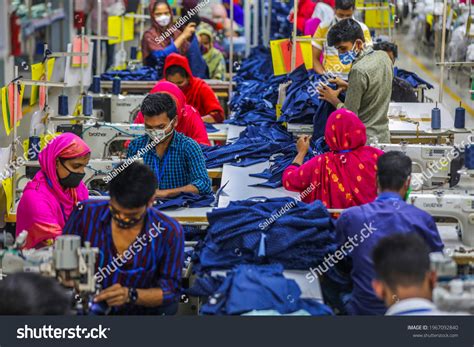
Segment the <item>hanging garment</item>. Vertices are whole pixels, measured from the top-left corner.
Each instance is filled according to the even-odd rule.
[[[195,269],[198,271],[216,269],[227,269],[235,265],[250,263],[256,264],[280,263],[287,269],[307,269],[311,266],[317,266],[327,253],[334,251],[335,243],[331,219],[324,205],[319,200],[311,204],[306,204],[292,198],[254,198],[252,199],[232,202],[225,208],[214,209],[207,215],[209,223],[208,231],[205,241],[197,251],[195,258]]]
[[[332,315],[331,309],[323,304],[312,301],[301,299],[301,291],[296,281],[283,277],[283,267],[279,264],[261,266],[249,265],[241,265],[228,272],[226,277],[219,276],[215,278],[210,276],[199,278],[195,281],[196,290],[190,289],[186,294],[201,294],[201,296],[209,296],[207,303],[202,306],[201,313],[212,315],[237,315],[256,310],[275,310],[282,314],[287,314],[301,310],[305,310],[314,315]]]
[[[206,62],[203,57],[197,36],[193,34],[187,54],[186,54],[193,76],[203,79],[209,79],[209,69]]]
[[[215,196],[212,194],[203,195],[190,193],[182,193],[177,196],[169,199],[161,199],[155,200],[154,207],[159,210],[172,209],[187,207],[191,208],[208,207],[215,205],[216,200]]]
[[[410,83],[413,88],[416,88],[421,85],[426,85],[428,89],[434,89],[433,85],[419,77],[416,73],[407,71],[396,67],[394,67],[394,76],[402,79]]]
[[[229,163],[235,166],[243,167],[269,160],[272,155],[279,153],[285,153],[290,150],[290,146],[294,146],[293,136],[282,127],[277,124],[272,126],[249,126],[240,134],[238,139],[233,143],[222,146],[200,146],[203,152],[206,160],[206,168],[212,168],[221,167],[224,163]]]

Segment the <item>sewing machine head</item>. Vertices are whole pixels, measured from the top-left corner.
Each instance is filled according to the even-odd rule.
[[[131,123],[135,118],[141,104],[146,95],[138,94],[119,95],[105,94],[93,95],[93,104],[94,114],[98,116],[102,120],[106,122],[121,123]]]

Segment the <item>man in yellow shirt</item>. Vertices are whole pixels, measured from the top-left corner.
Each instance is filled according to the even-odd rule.
[[[351,68],[351,64],[344,65],[340,62],[337,49],[327,45],[327,35],[332,26],[344,19],[353,18],[355,7],[355,0],[336,0],[335,7],[335,17],[330,21],[325,23],[321,23],[318,28],[313,37],[313,62],[314,70],[319,74],[324,74],[330,71],[335,77],[339,77],[345,80],[347,80],[349,72]],[[368,27],[363,22],[358,22],[362,29],[364,34],[366,46],[372,46],[372,41]],[[320,61],[320,57],[323,52],[324,54],[324,60],[322,65]]]

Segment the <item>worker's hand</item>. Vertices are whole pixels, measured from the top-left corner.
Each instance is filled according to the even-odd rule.
[[[335,107],[341,102],[338,97],[339,97],[339,95],[343,90],[341,87],[336,90],[333,89],[324,84],[321,83],[317,89],[319,93],[319,99],[325,100],[326,101],[330,103]]]
[[[335,84],[344,91],[346,91],[349,85],[348,82],[338,77],[331,79],[328,81]]]
[[[191,38],[194,33],[195,33],[196,29],[196,23],[189,23],[185,28],[183,32],[183,34],[187,39]]]
[[[109,287],[102,291],[94,298],[94,302],[106,301],[110,307],[115,306],[119,306],[123,305],[127,303],[129,299],[129,292],[128,294],[129,289],[125,287],[118,283],[117,283]]]
[[[207,115],[202,117],[202,121],[205,123],[216,123],[215,119],[210,115]]]
[[[306,155],[307,151],[308,152],[310,145],[311,136],[307,135],[304,135],[299,137],[296,145],[298,153],[303,153]]]
[[[156,189],[154,196],[154,200],[159,199],[165,199],[169,197],[169,195],[168,190],[164,190]]]

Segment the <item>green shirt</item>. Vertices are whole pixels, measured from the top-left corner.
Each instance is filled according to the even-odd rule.
[[[393,66],[391,60],[385,52],[381,51],[374,51],[370,46],[360,54],[355,61],[349,74],[348,81],[349,86],[346,93],[345,104],[338,104],[338,108],[346,108],[357,114],[367,129],[367,141],[370,142],[371,137],[377,137],[379,143],[390,143],[390,138],[388,112],[392,92]]]

